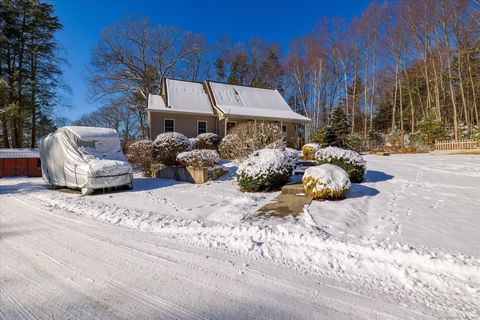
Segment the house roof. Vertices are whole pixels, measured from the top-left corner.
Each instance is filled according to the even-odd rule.
[[[276,89],[268,89],[214,82],[208,81],[216,107],[226,115],[241,117],[249,117],[282,120],[286,120],[302,122],[308,122],[310,119],[292,111],[288,104]]]
[[[3,158],[9,159],[16,158],[40,158],[39,152],[38,149],[22,148],[15,149],[7,148],[0,148],[0,159]]]
[[[149,95],[148,106],[148,111],[158,111],[184,113],[188,113],[208,115],[214,115],[213,109],[207,93],[202,83],[189,81],[166,79],[165,86],[166,84],[166,90],[165,94],[166,102],[162,96],[156,95]]]

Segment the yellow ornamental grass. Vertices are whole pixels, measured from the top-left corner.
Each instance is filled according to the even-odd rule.
[[[302,151],[303,159],[306,160],[315,160],[315,153],[320,149],[319,145],[311,143],[309,144],[307,144],[302,147]]]

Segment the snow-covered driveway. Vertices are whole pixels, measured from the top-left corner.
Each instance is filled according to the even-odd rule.
[[[133,231],[85,218],[63,213],[57,210],[43,208],[42,204],[16,193],[14,185],[9,190],[11,195],[1,195],[1,225],[0,274],[1,300],[0,317],[6,319],[36,319],[41,318],[64,319],[118,318],[137,319],[255,319],[263,318],[282,319],[357,319],[389,319],[388,313],[402,318],[415,318],[420,316],[406,309],[355,294],[312,276],[306,277],[263,261],[251,261],[245,258],[226,255],[214,250],[194,248],[163,239],[155,234]]]
[[[315,202],[297,219],[249,219],[258,208],[275,197],[277,193],[242,194],[231,178],[203,185],[191,185],[156,179],[136,179],[135,190],[87,197],[46,188],[40,179],[0,179],[0,318],[137,318],[230,319],[263,318],[286,319],[407,319],[480,318],[480,221],[479,217],[480,157],[412,155],[411,156],[367,157],[368,165],[367,181],[353,186],[346,199],[338,202]]]

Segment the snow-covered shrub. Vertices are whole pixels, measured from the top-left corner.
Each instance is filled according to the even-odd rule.
[[[383,148],[386,142],[386,139],[384,134],[380,132],[374,131],[369,131],[368,133],[367,140],[368,148],[371,149],[379,149]]]
[[[161,163],[165,165],[176,165],[176,158],[179,153],[183,152],[188,150],[190,145],[188,138],[182,134],[175,132],[170,132],[166,133],[159,134],[153,143],[152,146],[153,157],[154,161]]]
[[[219,156],[217,151],[209,149],[196,149],[191,151],[182,152],[178,154],[176,159],[178,163],[185,166],[202,167],[211,167],[215,165],[220,161]]]
[[[238,166],[237,175],[237,181],[242,191],[249,191],[251,192],[277,190],[288,182],[293,170],[293,162],[286,153],[280,150],[272,149],[263,149],[254,152]]]
[[[204,133],[197,136],[197,143],[196,148],[199,149],[209,149],[218,150],[218,149],[221,139],[218,134],[212,133]]]
[[[237,159],[245,158],[257,150],[263,149],[270,145],[272,148],[280,145],[280,141],[286,141],[286,134],[281,129],[279,125],[274,123],[262,123],[246,122],[238,125],[232,129],[232,138],[234,137],[234,141],[230,138],[230,142],[234,142],[228,144],[229,148],[228,149],[229,153],[228,157],[224,157],[224,152],[220,151],[222,158]],[[223,143],[224,146],[227,143]]]
[[[278,141],[273,141],[273,142],[269,144],[264,147],[266,149],[275,149],[284,150],[286,148],[286,144],[285,140],[276,140]]]
[[[222,159],[235,159],[235,155],[239,144],[239,140],[237,135],[235,134],[227,134],[221,141],[219,147],[219,153]]]
[[[342,199],[348,191],[351,185],[347,172],[341,168],[337,166],[329,164],[325,164],[318,166],[310,167],[306,169],[302,180],[305,192],[310,195],[315,199]]]
[[[344,138],[344,144],[347,149],[353,150],[359,152],[365,149],[365,139],[359,135],[355,133],[347,134]]]
[[[314,143],[308,143],[302,147],[302,151],[303,159],[306,160],[314,160],[315,158],[315,154],[319,149],[320,151],[320,147],[318,144]]]
[[[138,140],[140,141],[133,142],[128,148],[126,153],[126,157],[129,162],[134,165],[141,166],[143,171],[143,175],[147,177],[150,176],[151,171],[152,157],[152,140]]]
[[[284,151],[291,160],[295,162],[300,158],[301,154],[301,152],[295,149],[291,148],[285,148]]]
[[[347,172],[349,177],[352,182],[361,182],[365,173],[366,169],[366,162],[360,154],[354,151],[333,147],[328,147],[323,149],[318,150],[315,154],[315,160],[320,164],[332,164],[340,167]]]
[[[197,149],[198,143],[198,142],[197,138],[190,138],[188,139],[189,143],[189,147],[188,149],[189,151]]]

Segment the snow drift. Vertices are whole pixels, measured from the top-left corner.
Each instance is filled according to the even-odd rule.
[[[39,145],[43,180],[54,186],[62,186],[81,189],[85,193],[102,188],[126,185],[131,185],[133,171],[122,152],[118,135],[115,130],[106,128],[69,126],[63,127],[41,139]]]

